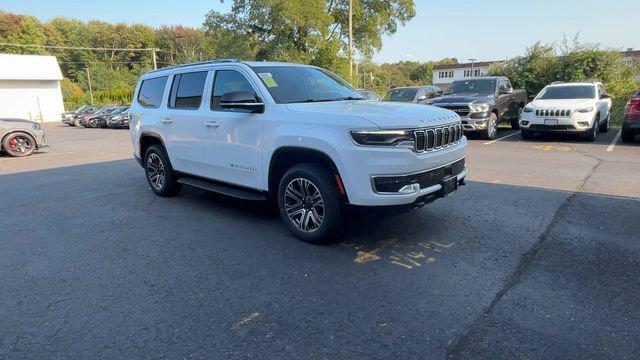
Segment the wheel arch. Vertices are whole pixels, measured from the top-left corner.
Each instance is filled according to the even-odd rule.
[[[342,181],[342,176],[336,164],[330,156],[324,152],[313,148],[290,146],[284,146],[275,150],[272,155],[269,163],[268,172],[268,191],[273,194],[277,193],[278,186],[278,182],[288,169],[297,164],[306,163],[318,163],[326,167],[335,175],[337,175],[336,181],[343,196],[347,199],[347,194]]]
[[[162,138],[159,134],[152,132],[143,132],[140,136],[139,144],[140,158],[144,158],[145,153],[148,148],[153,145],[161,145],[166,151],[166,147]]]

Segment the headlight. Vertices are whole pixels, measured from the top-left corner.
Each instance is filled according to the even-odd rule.
[[[589,113],[594,111],[594,107],[591,106],[591,107],[580,108],[580,109],[575,110],[575,112],[582,113]]]
[[[41,125],[37,123],[34,123],[33,125],[33,129],[35,130],[39,130],[41,129]]]
[[[529,113],[534,111],[533,110],[531,107],[527,106],[523,109],[524,114],[525,113]]]
[[[414,144],[414,139],[413,132],[402,130],[374,130],[370,131],[350,131],[350,135],[355,142],[360,145],[371,146],[388,146],[413,148]]]
[[[470,108],[471,112],[477,113],[480,112],[486,112],[489,110],[490,106],[489,104],[480,102],[476,103],[475,102],[470,104]]]

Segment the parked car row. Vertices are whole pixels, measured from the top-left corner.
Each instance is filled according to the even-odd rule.
[[[83,126],[89,128],[123,128],[128,129],[130,119],[128,111],[130,106],[124,105],[118,106],[108,105],[99,109],[97,107],[90,105],[85,105],[75,111],[62,114],[62,122],[71,126]]]

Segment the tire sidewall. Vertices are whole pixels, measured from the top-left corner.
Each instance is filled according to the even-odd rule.
[[[153,145],[146,150],[144,157],[144,169],[147,182],[152,191],[158,195],[166,197],[175,195],[180,189],[179,185],[177,182],[177,177],[174,171],[163,147],[157,145]],[[151,182],[149,176],[149,171],[147,167],[147,162],[151,154],[156,154],[160,159],[164,168],[165,176],[165,182],[161,189],[156,189]]]
[[[337,187],[330,171],[322,167],[311,164],[302,164],[295,166],[286,172],[280,181],[278,188],[277,201],[280,214],[284,223],[295,236],[304,241],[315,244],[326,244],[335,241],[335,236],[338,229],[343,222],[342,215],[342,202]],[[284,205],[284,196],[287,185],[295,178],[303,178],[311,182],[317,187],[321,194],[325,205],[325,215],[322,223],[318,229],[312,232],[303,232],[290,220]]]
[[[23,157],[31,155],[36,148],[36,142],[34,138],[30,135],[26,133],[19,132],[17,133],[13,133],[6,136],[2,143],[3,150],[10,156],[15,157]],[[9,145],[9,140],[17,136],[22,136],[27,137],[31,144],[30,150],[26,153],[15,153],[10,150]]]

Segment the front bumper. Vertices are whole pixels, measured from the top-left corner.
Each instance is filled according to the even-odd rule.
[[[569,133],[580,134],[588,132],[592,129],[595,118],[595,113],[574,113],[568,117],[544,117],[536,116],[534,111],[530,113],[523,113],[519,122],[521,130],[527,130],[532,132],[549,133]]]
[[[442,149],[420,153],[416,153],[408,149],[362,147],[350,145],[346,145],[339,150],[341,161],[339,168],[342,179],[347,192],[350,204],[361,206],[388,206],[413,204],[432,194],[436,194],[442,191],[442,185],[439,178],[435,184],[426,183],[430,186],[410,189],[405,189],[405,192],[395,192],[389,193],[377,191],[376,186],[376,179],[383,178],[402,178],[447,167],[466,157],[467,138],[463,136],[458,144]],[[458,182],[463,182],[466,175],[466,165],[459,172],[447,174],[447,178],[456,177]]]
[[[487,117],[476,118],[466,117],[461,118],[462,123],[464,131],[468,132],[486,130],[489,119],[488,115]]]

